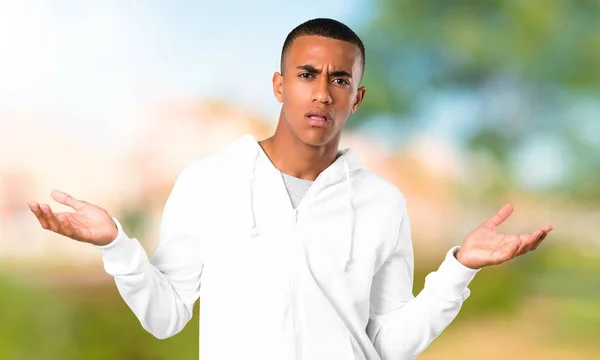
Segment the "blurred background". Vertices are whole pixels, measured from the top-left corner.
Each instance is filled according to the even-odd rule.
[[[191,159],[222,147],[247,132],[263,139],[271,134],[280,111],[271,89],[272,73],[278,70],[281,46],[289,30],[313,17],[331,17],[349,24],[363,39],[367,47],[366,100],[349,123],[341,146],[354,148],[370,168],[405,191],[413,224],[416,270],[414,294],[422,289],[425,274],[435,270],[450,246],[460,243],[465,235],[507,201],[515,203],[516,211],[501,229],[526,233],[549,223],[556,229],[537,251],[503,265],[481,271],[471,285],[472,293],[455,322],[421,355],[419,359],[600,359],[600,1],[582,0],[453,0],[339,0],[284,3],[277,1],[138,1],[0,0],[0,359],[31,360],[78,359],[198,359],[198,312],[182,333],[161,342],[144,331],[119,296],[112,279],[103,272],[100,255],[94,248],[44,231],[25,205],[29,199],[49,204],[57,211],[69,211],[53,202],[49,193],[55,188],[101,206],[120,219],[129,235],[141,240],[150,255],[155,249],[162,208],[177,174]]]

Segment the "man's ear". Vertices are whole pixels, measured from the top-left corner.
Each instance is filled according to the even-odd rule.
[[[366,87],[363,86],[358,88],[354,103],[352,107],[352,109],[351,113],[354,114],[359,107],[363,100],[366,92]]]
[[[272,82],[273,84],[273,91],[276,98],[279,103],[283,103],[283,76],[280,72],[275,72],[273,76]]]

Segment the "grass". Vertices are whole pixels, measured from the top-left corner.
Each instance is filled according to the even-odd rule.
[[[83,291],[76,289],[46,290],[16,283],[5,278],[0,281],[0,308],[2,308],[2,325],[0,329],[0,359],[52,360],[56,359],[67,360],[73,359],[98,360],[102,359],[129,360],[198,359],[198,327],[197,306],[195,316],[184,330],[176,336],[162,341],[154,338],[142,328],[133,314],[121,299],[115,287],[100,287]]]
[[[92,360],[108,359],[129,360],[198,359],[198,304],[193,319],[181,333],[167,340],[157,340],[145,331],[122,300],[113,284],[46,288],[12,275],[0,277],[0,306],[2,310],[0,324],[0,359],[61,360],[79,359]],[[510,319],[522,315],[525,304],[531,304],[532,299],[543,299],[544,306],[526,310],[530,317],[548,331],[548,337],[539,341],[563,342],[567,346],[576,343],[595,344],[594,334],[600,333],[600,254],[581,253],[565,247],[546,247],[502,266],[487,268],[480,272],[470,286],[472,293],[449,331],[459,331],[463,325],[470,327],[487,318]],[[416,292],[422,287],[426,275],[440,264],[418,268],[415,278]]]

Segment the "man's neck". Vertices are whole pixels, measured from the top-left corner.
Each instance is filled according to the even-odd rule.
[[[280,132],[276,131],[273,136],[264,140],[259,143],[263,150],[277,169],[284,173],[295,177],[314,181],[318,175],[333,163],[336,159],[338,155],[338,147],[339,139],[331,142],[323,146],[311,146],[304,143],[294,136],[285,136]]]

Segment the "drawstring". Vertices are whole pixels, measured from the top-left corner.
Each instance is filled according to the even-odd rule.
[[[256,223],[254,208],[254,191],[253,187],[255,179],[257,162],[260,154],[260,152],[256,151],[254,159],[252,163],[250,171],[249,192],[250,219],[250,237],[253,238],[258,235],[258,229]]]
[[[347,242],[347,251],[346,257],[343,258],[344,261],[342,265],[345,272],[351,265],[353,249],[353,241],[355,220],[354,217],[355,217],[352,200],[353,196],[353,192],[352,187],[349,166],[347,160],[344,159],[344,164],[348,196],[348,218],[349,222]]]

